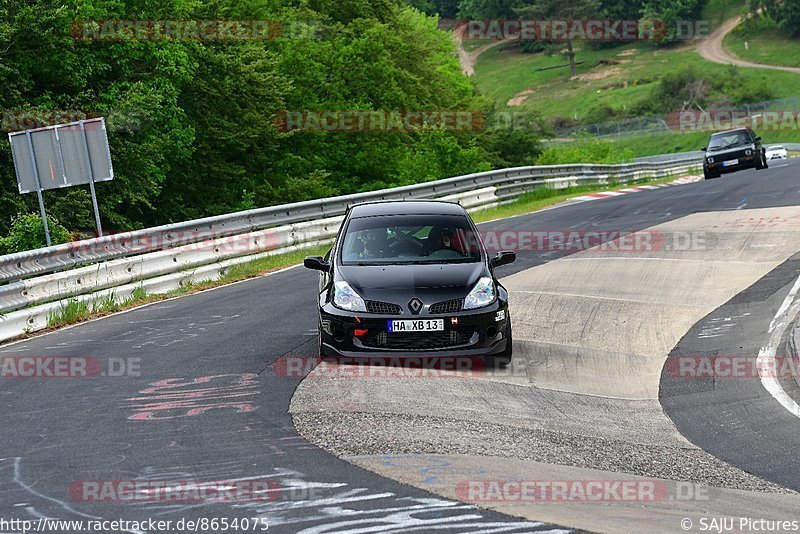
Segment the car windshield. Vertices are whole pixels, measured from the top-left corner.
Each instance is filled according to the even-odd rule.
[[[342,265],[455,263],[476,262],[481,259],[481,249],[477,238],[468,219],[464,216],[456,215],[390,215],[350,219],[345,233],[341,255]]]
[[[769,148],[769,150],[773,150],[775,151],[780,150],[784,150],[784,147],[782,146],[773,146]]]
[[[732,147],[752,142],[751,141],[750,136],[744,131],[737,131],[733,132],[725,132],[712,135],[708,148],[708,150],[718,150]]]

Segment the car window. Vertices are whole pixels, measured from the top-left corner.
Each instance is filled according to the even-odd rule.
[[[341,255],[342,264],[391,264],[452,263],[475,262],[481,260],[481,249],[478,240],[467,217],[456,215],[389,215],[373,217],[354,218],[349,222],[345,232]]]

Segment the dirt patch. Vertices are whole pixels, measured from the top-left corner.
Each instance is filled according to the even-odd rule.
[[[584,81],[592,81],[601,80],[613,76],[617,75],[621,73],[621,69],[618,67],[610,67],[598,71],[582,74],[576,77],[577,80]]]
[[[514,106],[519,106],[523,105],[529,95],[535,92],[533,89],[526,89],[519,92],[512,98],[507,102],[507,106],[511,107]]]

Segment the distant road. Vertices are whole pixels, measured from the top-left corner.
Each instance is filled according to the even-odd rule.
[[[474,66],[479,56],[488,50],[501,44],[505,41],[496,41],[482,46],[470,52],[466,51],[463,46],[463,42],[460,37],[456,36],[458,55],[462,70],[466,76],[470,77],[474,75]]]
[[[709,38],[701,41],[698,46],[698,52],[706,60],[721,64],[727,64],[750,68],[763,68],[791,72],[800,73],[800,68],[764,64],[751,62],[742,60],[726,51],[723,45],[724,38],[729,33],[741,22],[742,17],[736,17],[726,21],[722,24],[711,34]]]

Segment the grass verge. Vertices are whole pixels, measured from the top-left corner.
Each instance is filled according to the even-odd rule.
[[[301,263],[304,257],[314,255],[324,256],[328,249],[327,245],[267,257],[231,266],[221,278],[211,281],[187,284],[166,293],[148,295],[142,287],[136,289],[127,299],[117,302],[113,293],[103,298],[81,301],[74,297],[49,314],[47,331],[61,327],[82,322],[134,307],[200,291],[263,275],[287,267]],[[623,184],[610,180],[608,184],[580,186],[563,189],[540,188],[523,195],[511,203],[470,214],[476,223],[517,215],[534,212],[583,194],[612,189]],[[637,184],[655,184],[677,179],[676,175],[654,180],[645,179],[625,182],[626,186]]]
[[[668,182],[677,179],[678,175],[656,179],[644,179],[627,181],[623,183],[610,179],[606,185],[590,185],[574,187],[563,189],[539,188],[524,194],[511,203],[481,211],[471,213],[471,217],[477,223],[534,212],[557,204],[575,197],[590,193],[612,190],[619,187],[630,187],[636,185],[650,185]]]
[[[614,140],[613,143],[619,151],[629,151],[640,157],[690,151],[697,151],[702,147],[707,145],[712,132],[691,132],[689,133],[667,133],[624,137]],[[800,130],[772,131],[763,131],[757,130],[757,134],[762,137],[762,145],[767,146],[772,144],[789,143],[800,143]]]

